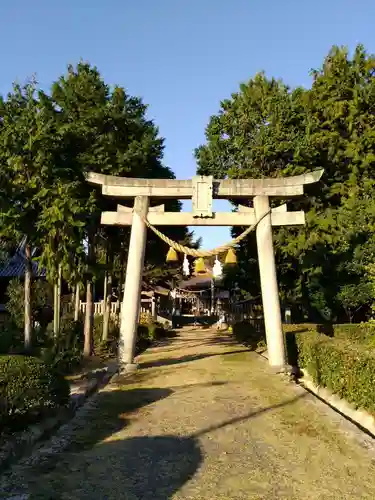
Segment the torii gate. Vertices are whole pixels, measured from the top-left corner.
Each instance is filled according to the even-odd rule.
[[[147,229],[146,220],[154,226],[160,225],[199,226],[249,226],[256,223],[256,237],[267,345],[270,365],[279,369],[284,369],[286,362],[285,344],[282,326],[272,235],[272,226],[293,225],[305,225],[305,215],[303,211],[288,212],[285,204],[271,210],[269,197],[284,199],[302,195],[304,191],[304,185],[316,183],[322,177],[323,169],[297,176],[278,178],[217,180],[210,176],[196,176],[189,180],[128,178],[99,174],[91,172],[87,175],[87,181],[92,184],[102,185],[102,195],[126,199],[134,198],[134,207],[130,208],[119,205],[116,212],[102,212],[101,223],[107,225],[132,226],[127,263],[125,287],[121,309],[119,356],[120,367],[126,371],[133,371],[137,366],[134,362],[135,346],[138,323]],[[212,199],[244,199],[253,197],[253,208],[240,205],[237,212],[212,212]],[[192,212],[165,212],[164,205],[150,206],[150,202],[159,199],[192,199]]]

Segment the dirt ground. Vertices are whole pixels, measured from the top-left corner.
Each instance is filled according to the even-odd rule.
[[[308,393],[271,372],[265,360],[235,343],[227,334],[191,328],[182,330],[177,337],[149,350],[140,357],[141,369],[132,378],[119,378],[99,393],[54,440],[46,443],[28,459],[15,466],[0,482],[0,499],[25,492],[28,499],[129,499],[140,500],[197,499],[291,499],[375,499],[375,454],[371,440]]]

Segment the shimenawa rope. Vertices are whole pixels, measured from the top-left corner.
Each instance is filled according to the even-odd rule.
[[[228,243],[211,250],[200,250],[187,247],[182,245],[166,236],[150,223],[147,219],[143,217],[143,219],[148,228],[149,228],[162,240],[166,243],[172,248],[178,252],[195,257],[200,257],[205,258],[215,256],[225,252],[236,245],[255,229],[259,223],[272,211],[271,207],[267,212],[262,215],[256,223],[251,226],[247,228],[237,237]]]

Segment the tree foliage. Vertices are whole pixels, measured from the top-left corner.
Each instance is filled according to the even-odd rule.
[[[163,163],[164,141],[153,121],[147,119],[147,107],[140,98],[128,95],[124,89],[118,86],[111,87],[105,83],[97,68],[81,61],[77,66],[69,66],[66,73],[59,77],[49,92],[42,92],[34,79],[24,86],[16,85],[6,98],[0,101],[0,239],[15,241],[26,235],[28,244],[38,247],[38,261],[46,268],[48,281],[56,283],[59,268],[65,281],[72,287],[78,284],[87,286],[86,331],[85,353],[90,355],[92,344],[92,319],[93,283],[108,272],[124,277],[130,228],[100,227],[100,215],[103,210],[116,210],[117,202],[103,196],[100,189],[87,183],[86,174],[90,171],[117,176],[173,179],[175,174]],[[166,281],[174,270],[165,270],[165,249],[154,235],[149,233],[147,243],[147,259],[144,278],[146,282],[153,284]],[[178,241],[192,243],[192,235],[185,227],[167,228],[168,235]],[[181,204],[166,200],[168,210],[181,210]],[[27,279],[27,286],[32,294],[31,279]],[[35,301],[29,297],[28,302],[32,305]]]
[[[206,144],[196,149],[198,173],[231,178],[257,178],[295,175],[323,167],[324,175],[321,182],[307,189],[306,195],[299,200],[288,200],[289,209],[305,209],[307,216],[306,227],[273,229],[282,300],[312,319],[342,319],[349,314],[346,302],[349,292],[360,286],[360,303],[355,309],[365,315],[374,297],[362,291],[369,290],[367,269],[374,259],[374,204],[372,194],[374,184],[375,148],[375,58],[367,54],[362,46],[358,46],[351,57],[345,48],[333,47],[325,59],[321,69],[312,72],[313,81],[310,89],[291,89],[282,82],[267,78],[264,74],[258,74],[228,99],[222,101],[220,112],[211,118],[206,130]],[[241,266],[252,280],[240,285],[259,290],[254,234],[238,247]]]

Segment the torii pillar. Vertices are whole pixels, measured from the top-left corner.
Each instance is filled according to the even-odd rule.
[[[270,208],[268,196],[254,196],[254,206],[256,217],[259,222],[256,228],[256,235],[258,259],[264,319],[268,352],[268,357],[270,365],[281,369],[286,366],[286,357],[284,335],[283,335],[281,314],[273,243],[272,226]]]
[[[256,236],[269,364],[280,370],[284,370],[286,363],[285,343],[282,326],[272,235],[272,226],[289,225],[304,225],[306,216],[303,211],[288,212],[285,204],[270,210],[270,197],[285,199],[302,195],[304,191],[304,185],[316,183],[324,173],[322,169],[301,175],[281,178],[216,180],[209,176],[196,176],[191,180],[125,178],[92,173],[88,174],[88,182],[101,185],[103,195],[122,198],[131,198],[135,201],[133,209],[119,205],[116,212],[102,212],[101,223],[109,225],[132,226],[128,257],[125,287],[121,313],[119,360],[120,368],[129,371],[135,369],[134,359],[140,303],[144,255],[147,234],[145,219],[154,226],[162,225],[193,226],[248,226],[257,223]],[[212,199],[254,199],[254,207],[240,206],[237,212],[216,213],[212,211]],[[150,207],[150,201],[159,199],[192,199],[192,213],[176,212],[165,212],[163,205]]]
[[[124,292],[120,314],[121,314],[119,348],[119,359],[128,372],[138,368],[134,363],[135,345],[139,318],[141,291],[147,232],[147,228],[143,218],[147,217],[149,206],[149,198],[145,196],[136,196],[134,202],[134,206],[132,218],[132,226],[129,247]]]

